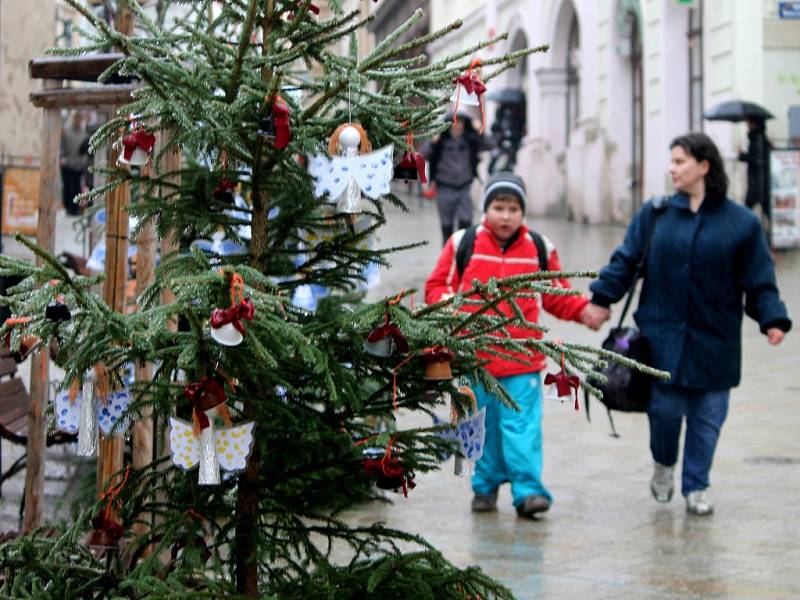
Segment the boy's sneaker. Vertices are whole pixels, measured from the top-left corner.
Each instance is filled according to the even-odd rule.
[[[535,519],[537,514],[545,512],[550,509],[550,501],[545,495],[535,494],[526,497],[521,504],[516,507],[516,509],[518,516],[526,518]]]
[[[700,516],[704,516],[713,513],[714,509],[713,504],[706,490],[697,490],[689,493],[686,497],[687,511],[692,514]]]
[[[674,466],[665,466],[655,461],[653,476],[650,483],[650,488],[654,497],[658,502],[665,503],[669,502],[672,498],[674,489],[673,482]]]
[[[489,494],[480,494],[476,493],[472,499],[471,508],[472,512],[492,512],[496,511],[497,492]]]

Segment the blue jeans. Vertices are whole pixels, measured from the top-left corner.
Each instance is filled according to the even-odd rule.
[[[654,460],[666,466],[672,466],[676,464],[678,457],[681,428],[684,415],[686,420],[682,479],[682,494],[686,497],[691,491],[704,490],[709,486],[709,474],[721,428],[727,414],[729,401],[729,390],[695,390],[654,384],[652,397],[648,412],[650,427],[650,448]]]
[[[542,416],[542,394],[540,373],[525,374],[498,378],[498,381],[520,407],[519,411],[505,406],[494,396],[477,384],[473,388],[476,395],[479,409],[486,407],[485,427],[486,433],[483,455],[477,462],[472,480],[472,489],[477,494],[492,494],[502,483],[510,482],[514,506],[519,506],[528,495],[543,495],[552,500],[550,494],[541,482],[541,476],[543,463],[541,422]]]

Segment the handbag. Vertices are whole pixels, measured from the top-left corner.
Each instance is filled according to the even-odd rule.
[[[601,392],[600,400],[606,408],[613,437],[620,437],[616,430],[611,412],[613,410],[624,412],[646,412],[651,398],[652,384],[651,376],[610,359],[605,367],[597,367],[592,371],[605,376],[607,382],[603,383],[594,378],[593,385]],[[643,275],[644,267],[657,220],[667,205],[667,196],[653,199],[654,213],[650,223],[642,254],[637,264],[618,325],[610,330],[609,334],[602,344],[602,348],[615,352],[643,364],[649,364],[651,357],[650,344],[636,327],[623,325],[634,295],[638,279]],[[589,401],[589,393],[584,391],[587,420],[590,420]],[[588,378],[593,379],[591,373]]]

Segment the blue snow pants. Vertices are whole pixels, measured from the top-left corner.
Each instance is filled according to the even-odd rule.
[[[485,427],[486,433],[483,455],[476,463],[472,483],[473,492],[477,494],[492,494],[502,483],[510,482],[514,506],[519,506],[528,495],[543,495],[552,500],[551,495],[541,482],[543,462],[542,439],[542,390],[539,372],[498,378],[498,381],[520,407],[520,412],[505,406],[494,396],[477,384],[473,388],[476,395],[479,409],[486,407]]]

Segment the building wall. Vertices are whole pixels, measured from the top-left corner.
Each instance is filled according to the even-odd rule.
[[[671,191],[667,173],[670,140],[689,129],[689,89],[688,8],[672,0],[496,0],[492,4],[474,1],[432,0],[432,27],[442,26],[459,16],[466,22],[458,35],[433,45],[432,54],[439,56],[462,49],[479,40],[491,26],[493,4],[498,30],[509,32],[509,40],[496,50],[506,52],[518,47],[520,39],[529,45],[550,44],[549,53],[528,58],[524,73],[508,73],[489,87],[524,86],[528,104],[528,136],[519,156],[518,171],[536,191],[529,205],[533,214],[559,214],[589,222],[626,221],[637,207],[632,194],[632,71],[630,58],[624,53],[626,38],[618,16],[629,7],[639,12],[644,100],[642,198]],[[725,100],[744,99],[761,103],[777,117],[768,123],[768,133],[778,147],[788,143],[788,106],[800,104],[800,21],[779,21],[776,0],[702,0],[704,17],[702,26],[703,104],[705,109]],[[745,125],[703,121],[702,126],[719,145],[732,180],[732,195],[741,199],[744,193],[744,165],[735,159],[747,142]],[[580,109],[571,129],[567,131],[567,88],[566,65],[568,52],[578,64]],[[577,17],[580,33],[580,49],[569,53],[567,39],[573,16]]]
[[[28,63],[34,56],[41,56],[46,48],[54,44],[56,32],[56,0],[0,1],[0,164],[12,164],[32,158],[36,164],[40,152],[42,119],[41,110],[33,107],[28,98],[29,93],[42,87],[41,81],[31,80],[28,75]]]

